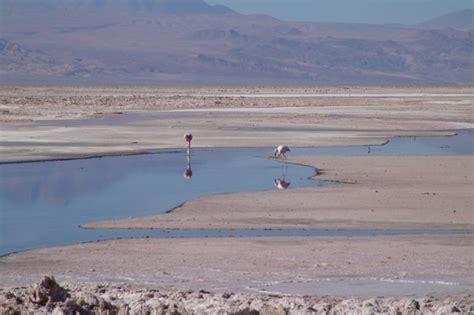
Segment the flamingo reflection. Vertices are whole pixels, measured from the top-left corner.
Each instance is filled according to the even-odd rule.
[[[275,187],[276,187],[279,189],[286,189],[290,186],[290,182],[286,180],[288,166],[285,164],[283,165],[282,166],[282,178],[275,179],[274,182]]]
[[[190,151],[188,151],[187,157],[187,161],[185,171],[183,173],[183,177],[187,179],[191,179],[192,175],[193,175],[191,167],[191,162]]]
[[[287,189],[290,185],[291,183],[279,178],[280,179],[275,179],[274,182],[275,186],[279,189]]]
[[[188,143],[187,152],[187,159],[185,171],[183,173],[183,177],[187,179],[190,179],[192,176],[193,175],[191,167],[191,144],[192,138],[193,138],[191,133],[185,133],[184,136],[185,141]]]

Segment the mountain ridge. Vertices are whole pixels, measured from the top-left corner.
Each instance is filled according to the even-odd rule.
[[[470,30],[474,29],[474,9],[465,9],[448,13],[423,22],[417,25],[421,27],[434,29],[451,28],[465,30]]]
[[[120,0],[127,5],[126,14],[116,14],[117,7],[107,11],[107,2],[95,3],[103,6],[99,14],[53,14],[51,9],[24,12],[20,14],[5,14],[2,19],[2,32],[0,36],[8,49],[0,49],[0,84],[30,83],[113,84],[278,84],[361,85],[452,84],[474,84],[472,54],[474,31],[453,28],[436,28],[401,25],[293,22],[283,21],[267,16],[216,13],[202,14],[196,9],[183,13],[157,14],[152,7],[129,14],[128,0]],[[22,0],[40,4],[50,0]],[[181,0],[202,4],[201,0]]]

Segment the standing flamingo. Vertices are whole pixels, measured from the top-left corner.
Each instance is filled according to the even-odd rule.
[[[184,136],[185,141],[188,142],[188,153],[190,152],[191,146],[191,142],[193,137],[191,133],[185,133]]]
[[[287,152],[291,152],[291,151],[288,146],[284,145],[281,145],[274,149],[274,156],[277,157],[284,156],[282,157],[286,159],[285,153]]]

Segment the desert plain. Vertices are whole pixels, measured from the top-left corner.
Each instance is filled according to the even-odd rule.
[[[0,257],[0,309],[28,307],[18,301],[44,275],[51,275],[77,293],[89,288],[98,301],[115,305],[121,300],[96,289],[98,285],[115,290],[121,286],[137,294],[134,304],[144,307],[150,289],[204,292],[193,297],[192,307],[183,304],[186,299],[172,294],[177,311],[201,313],[251,311],[266,313],[307,313],[328,312],[344,305],[339,312],[474,312],[474,193],[474,157],[470,155],[422,155],[304,156],[290,153],[282,163],[302,164],[318,169],[318,178],[336,181],[336,186],[213,195],[191,200],[167,214],[90,223],[83,228],[160,229],[345,229],[451,231],[444,234],[430,234],[334,237],[155,238],[110,240],[60,247],[35,249]],[[392,136],[452,136],[461,130],[474,127],[474,88],[468,87],[387,87],[305,88],[282,87],[242,88],[167,88],[0,87],[0,162],[7,163],[96,157],[108,155],[138,154],[152,151],[184,148],[182,133],[192,131],[194,148],[269,147],[286,143],[296,153],[299,147],[370,146],[384,145]],[[241,294],[238,303],[229,308],[211,299],[221,299],[224,293]],[[36,305],[37,309],[45,312],[70,308],[64,300],[60,304]],[[170,302],[162,297],[156,304],[146,306],[151,310],[171,311]],[[331,296],[330,302],[312,301],[316,296]],[[195,308],[200,299],[206,300],[206,309]],[[248,300],[268,301],[254,306]]]

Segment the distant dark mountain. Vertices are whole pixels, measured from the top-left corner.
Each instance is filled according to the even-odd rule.
[[[424,28],[436,29],[451,28],[463,30],[474,30],[474,10],[470,9],[467,9],[454,12],[438,17],[432,19],[424,22],[418,25]]]
[[[474,84],[474,68],[472,54],[474,31],[453,28],[420,26],[286,22],[267,16],[239,15],[223,7],[211,6],[199,0],[1,0],[2,12],[0,38],[0,83],[7,84],[27,83],[32,84],[218,84],[318,84],[323,85],[366,84]]]
[[[85,11],[94,12],[100,14],[106,12],[116,14],[147,12],[162,15],[203,15],[226,14],[236,14],[233,10],[222,5],[216,5],[212,6],[201,0],[0,0],[0,7],[3,12],[14,13],[32,12],[57,14],[58,12],[81,13]]]

